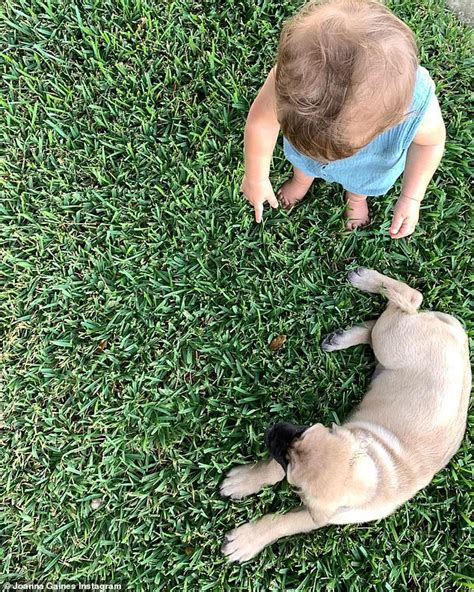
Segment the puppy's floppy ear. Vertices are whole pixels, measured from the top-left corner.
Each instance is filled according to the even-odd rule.
[[[283,468],[286,473],[288,465],[287,455],[287,451],[293,440],[297,437],[301,436],[308,428],[304,426],[296,426],[292,424],[284,422],[280,422],[268,429],[265,436],[266,445],[271,455]]]

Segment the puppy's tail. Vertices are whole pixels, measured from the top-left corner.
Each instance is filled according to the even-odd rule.
[[[389,302],[408,314],[416,314],[418,309],[422,303],[423,297],[421,293],[413,288],[402,282],[395,280],[376,271],[365,268],[360,268],[349,273],[349,280],[355,287],[368,292],[379,293],[385,296]]]

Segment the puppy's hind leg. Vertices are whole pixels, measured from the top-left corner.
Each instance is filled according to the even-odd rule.
[[[377,320],[372,320],[370,321],[366,321],[362,326],[358,326],[345,330],[339,329],[328,335],[324,339],[321,345],[322,349],[329,352],[345,349],[360,344],[367,344],[371,345],[371,332]]]
[[[230,470],[223,482],[220,489],[221,495],[235,499],[239,499],[258,492],[266,485],[274,485],[285,478],[285,473],[281,465],[273,459],[269,459],[253,464],[248,464],[237,466]]]
[[[404,283],[379,273],[379,272],[365,268],[359,268],[348,273],[349,282],[354,286],[364,291],[383,294],[388,300],[390,304],[394,305],[406,313],[411,314],[416,314],[417,310],[421,304],[423,297],[421,293],[413,288]]]

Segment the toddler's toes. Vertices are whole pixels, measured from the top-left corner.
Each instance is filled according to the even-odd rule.
[[[358,219],[349,219],[346,224],[346,228],[351,231],[356,229],[357,228],[361,228],[369,224],[370,223],[370,219],[371,218],[367,217],[366,218]]]
[[[370,218],[368,205],[366,199],[360,200],[348,200],[346,206],[345,216],[347,220],[346,227],[349,230],[353,230],[362,227],[366,225],[370,222]]]
[[[288,199],[283,192],[279,190],[277,193],[277,197],[281,204],[283,208],[287,210],[291,209],[292,205]]]
[[[288,180],[278,189],[277,194],[278,199],[281,201],[282,206],[286,209],[290,209],[305,196],[312,183],[305,183],[299,182],[294,176]]]

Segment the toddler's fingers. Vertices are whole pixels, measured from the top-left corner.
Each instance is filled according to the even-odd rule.
[[[260,223],[262,219],[263,211],[263,203],[258,203],[254,205],[255,215],[255,221],[258,223]]]
[[[277,208],[279,207],[279,203],[275,195],[273,195],[267,199],[272,208]]]
[[[405,219],[403,215],[396,213],[395,213],[393,217],[392,223],[390,228],[389,231],[392,236],[398,234],[403,224]]]
[[[410,222],[408,219],[405,219],[402,225],[397,234],[391,234],[392,238],[397,239],[403,238],[409,235],[414,231],[414,227]]]

